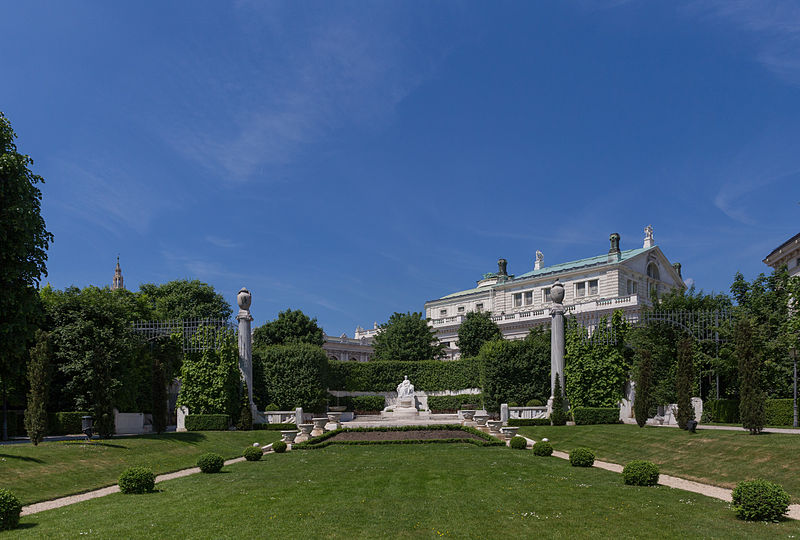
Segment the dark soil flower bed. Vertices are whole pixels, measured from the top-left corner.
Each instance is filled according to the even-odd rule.
[[[462,430],[417,430],[413,431],[344,431],[335,435],[327,440],[334,441],[372,441],[417,440],[456,439],[469,439],[482,440],[479,436]]]

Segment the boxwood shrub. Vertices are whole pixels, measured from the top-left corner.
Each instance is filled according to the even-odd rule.
[[[185,419],[185,426],[188,431],[224,431],[228,429],[230,424],[230,416],[223,414],[199,414],[195,415],[188,415]]]
[[[127,494],[138,494],[150,492],[154,490],[155,482],[155,476],[152,470],[146,467],[136,466],[128,468],[120,475],[118,483],[122,493]]]
[[[272,450],[276,453],[284,453],[287,449],[287,443],[281,440],[277,441],[272,444]]]
[[[249,446],[244,449],[243,453],[243,457],[248,461],[258,461],[263,457],[263,452],[260,446]]]
[[[616,424],[621,423],[619,416],[620,412],[619,407],[606,408],[594,407],[576,407],[571,411],[576,425],[610,424]]]
[[[635,460],[630,462],[624,467],[622,472],[624,483],[628,485],[645,486],[652,486],[658,484],[659,474],[659,468],[652,462],[644,460]]]
[[[732,493],[732,507],[740,519],[751,521],[778,521],[788,510],[790,497],[780,485],[761,479],[739,482]]]
[[[539,456],[551,456],[553,452],[553,447],[549,442],[545,441],[538,441],[532,447],[534,455]]]
[[[0,530],[7,530],[16,528],[18,526],[22,507],[20,500],[10,491],[5,489],[0,488]]]
[[[510,447],[513,449],[525,450],[527,447],[527,441],[524,437],[520,436],[514,436],[510,442]]]
[[[224,464],[224,459],[219,454],[213,453],[207,453],[202,455],[198,458],[197,465],[203,473],[216,473],[220,471]]]
[[[534,419],[508,419],[508,426],[550,426],[551,422],[549,418],[536,418]]]
[[[595,460],[595,456],[592,450],[584,447],[580,447],[572,450],[569,455],[570,465],[577,467],[591,467]]]
[[[766,424],[771,425],[782,426],[780,425],[791,426],[793,423],[793,399],[768,399],[765,406],[766,418]]]

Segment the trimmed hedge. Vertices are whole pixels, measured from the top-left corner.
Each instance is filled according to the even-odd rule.
[[[77,411],[71,411],[69,412],[58,412],[48,414],[48,433],[51,435],[58,435],[77,434],[81,433],[82,422],[81,417],[89,415],[92,413]]]
[[[219,454],[213,453],[207,453],[202,455],[198,458],[197,465],[203,473],[216,473],[220,471],[224,464],[224,459]]]
[[[253,430],[266,430],[270,431],[273,430],[277,431],[282,430],[291,430],[297,428],[296,424],[292,423],[259,423],[253,425]]]
[[[398,383],[407,375],[418,391],[434,391],[480,387],[480,364],[477,359],[468,358],[455,361],[416,361],[412,362],[388,361],[353,362],[329,361],[329,388],[338,390],[376,392],[384,392],[395,391]]]
[[[220,414],[199,414],[197,415],[187,415],[185,419],[185,426],[188,431],[223,431],[228,430],[230,423],[230,418],[228,415]]]
[[[572,450],[569,455],[570,464],[575,467],[591,467],[595,460],[595,456],[592,450],[584,447],[580,447]]]
[[[277,441],[275,441],[272,445],[272,450],[276,453],[284,453],[287,449],[287,443],[281,440]]]
[[[793,410],[793,399],[768,399],[766,402],[766,424],[779,426],[782,425],[789,426],[793,425],[793,419],[794,415]]]
[[[244,449],[243,453],[243,457],[248,461],[258,461],[263,457],[263,452],[260,446],[249,446]]]
[[[384,396],[366,395],[362,396],[356,396],[340,398],[339,399],[340,404],[345,406],[348,410],[356,412],[367,412],[382,411],[386,405]]]
[[[520,436],[514,436],[510,442],[510,446],[512,449],[525,450],[527,447],[527,441],[524,437]]]
[[[327,398],[326,388],[337,388],[330,381],[329,373],[330,369],[328,358],[321,347],[305,343],[291,343],[284,345],[275,345],[253,350],[253,363],[260,365],[257,371],[261,377],[254,380],[254,391],[267,397],[270,403],[274,403],[283,410],[292,410],[297,407],[302,407],[305,411],[324,412]]]
[[[293,445],[293,449],[303,450],[324,448],[332,444],[343,445],[370,445],[403,444],[455,443],[465,443],[480,446],[505,446],[505,442],[472,427],[455,424],[440,424],[436,425],[419,425],[388,427],[364,428],[342,428],[330,431],[301,443]],[[342,432],[359,432],[378,431],[382,432],[403,431],[432,431],[460,430],[478,436],[480,440],[470,438],[426,439],[359,441],[334,441],[329,439]]]
[[[10,491],[5,489],[0,488],[0,530],[9,530],[18,527],[22,506],[20,500]]]
[[[508,426],[516,426],[520,427],[525,426],[550,426],[551,422],[549,418],[537,418],[533,419],[508,419]]]
[[[708,422],[729,423],[740,424],[739,405],[739,401],[735,399],[720,399],[718,400],[708,400],[704,403],[703,410],[703,421]]]
[[[751,521],[778,521],[788,510],[790,497],[780,485],[761,479],[739,482],[732,493],[732,507],[740,519]]]
[[[576,407],[571,411],[576,425],[612,424],[616,424],[621,423],[619,407],[608,408],[592,407]]]
[[[553,452],[553,448],[550,442],[544,441],[538,441],[532,447],[534,455],[543,457],[547,457],[551,456]]]
[[[427,398],[428,408],[432,411],[455,411],[468,408],[478,409],[482,409],[483,394],[457,394],[459,395],[441,396],[430,396]],[[465,407],[469,405],[472,407]]]
[[[659,468],[652,462],[644,460],[633,460],[624,467],[622,472],[624,483],[628,485],[645,486],[653,486],[658,483],[659,475]]]
[[[146,467],[134,466],[126,469],[120,476],[118,482],[122,494],[140,494],[154,491],[155,481],[155,476],[152,470]]]

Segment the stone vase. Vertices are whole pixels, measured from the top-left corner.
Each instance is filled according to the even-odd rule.
[[[288,444],[294,443],[296,436],[298,432],[297,430],[282,430],[281,433],[282,437],[282,441]]]
[[[501,436],[500,429],[502,426],[503,422],[499,420],[488,420],[487,423],[489,430],[490,435],[494,436],[499,438]]]
[[[311,432],[311,436],[314,437],[321,435],[325,433],[325,427],[328,421],[328,417],[318,417],[312,418],[313,426],[314,426]]]
[[[305,442],[311,438],[311,434],[314,424],[300,424],[298,427],[300,428],[300,432],[295,438],[295,442],[298,443]]]

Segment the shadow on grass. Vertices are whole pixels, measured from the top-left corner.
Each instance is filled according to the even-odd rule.
[[[17,529],[30,529],[35,527],[39,524],[36,522],[20,522],[16,528]]]
[[[197,444],[207,439],[205,434],[197,432],[170,432],[172,433],[152,434],[143,435],[139,438],[147,439],[168,440],[166,441],[172,440],[190,444]]]
[[[0,458],[4,459],[13,459],[17,460],[24,461],[39,463],[43,463],[45,462],[37,458],[25,456],[21,456],[5,454],[0,454]]]
[[[67,446],[82,445],[93,447],[104,447],[122,449],[128,449],[128,447],[120,444],[114,444],[109,442],[93,441],[78,440],[74,441],[61,441],[61,443]]]

